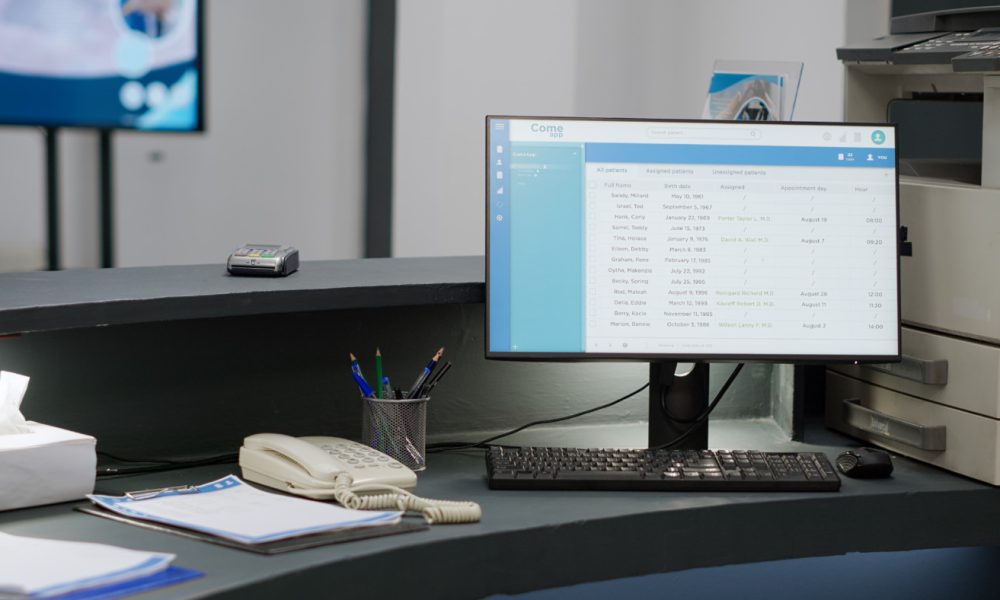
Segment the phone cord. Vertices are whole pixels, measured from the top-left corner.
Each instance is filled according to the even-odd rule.
[[[349,476],[343,475],[337,477],[333,491],[334,499],[344,507],[360,510],[377,510],[394,509],[402,511],[412,511],[421,513],[427,523],[453,524],[478,522],[481,517],[481,508],[476,502],[428,499],[420,497],[398,487],[382,484],[366,484],[353,486]],[[377,492],[384,493],[360,495],[356,492]]]

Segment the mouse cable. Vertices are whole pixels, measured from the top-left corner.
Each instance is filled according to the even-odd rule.
[[[427,452],[439,452],[459,450],[474,448],[486,448],[491,442],[517,433],[525,429],[539,425],[557,423],[575,418],[613,406],[636,395],[649,387],[648,382],[639,388],[615,400],[598,406],[565,416],[535,421],[525,424],[503,433],[498,434],[477,442],[444,442],[427,445]]]

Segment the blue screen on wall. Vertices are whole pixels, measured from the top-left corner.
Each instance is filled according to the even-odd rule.
[[[198,131],[203,129],[202,22],[201,0],[0,0],[0,125],[61,126],[176,131]]]

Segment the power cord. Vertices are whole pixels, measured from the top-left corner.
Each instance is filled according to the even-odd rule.
[[[131,458],[123,457],[99,450],[95,453],[119,463],[134,463],[132,464],[111,464],[97,465],[97,478],[109,478],[148,473],[152,473],[181,468],[236,462],[238,454],[230,453],[201,458],[189,459],[143,458]]]
[[[646,382],[643,386],[628,394],[608,403],[562,417],[540,420],[528,423],[508,431],[474,443],[462,442],[444,442],[427,445],[427,452],[439,452],[461,450],[472,448],[486,448],[490,442],[509,436],[534,426],[565,421],[608,408],[634,396],[648,388],[650,383]]]
[[[561,422],[611,407],[638,394],[650,386],[646,384],[632,392],[613,401],[582,411],[561,417],[530,422],[508,431],[485,439],[478,442],[443,442],[427,445],[427,453],[454,451],[474,448],[487,449],[491,442],[514,434],[534,426]],[[693,423],[693,425],[673,440],[651,448],[653,450],[668,448],[676,446],[692,435],[711,414],[744,366],[744,363],[739,363],[734,369],[703,413],[692,419],[681,420],[673,419],[685,423]],[[665,413],[670,416],[663,402],[663,394],[660,398],[660,404]]]

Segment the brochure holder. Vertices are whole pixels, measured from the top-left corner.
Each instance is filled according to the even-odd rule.
[[[792,121],[803,65],[799,62],[717,60],[714,66],[703,114],[704,119],[763,121]]]

